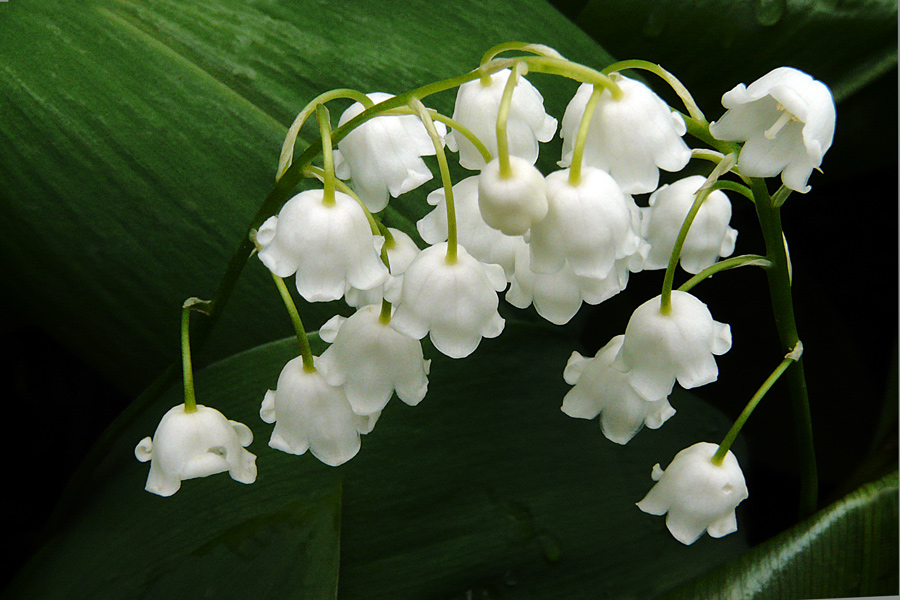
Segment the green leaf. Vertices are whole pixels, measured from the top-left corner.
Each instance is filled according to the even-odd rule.
[[[607,64],[610,56],[544,1],[466,0],[443,6],[424,0],[398,3],[388,0],[359,3],[304,1],[277,3],[266,0],[91,0],[76,3],[53,0],[31,0],[0,5],[0,103],[5,108],[0,130],[0,262],[4,275],[0,290],[12,307],[43,327],[124,390],[137,394],[178,354],[178,313],[185,297],[212,298],[233,251],[245,237],[253,215],[270,190],[287,126],[308,101],[328,89],[342,87],[397,93],[472,70],[488,47],[512,39],[545,42],[576,60]],[[290,326],[268,274],[254,257],[207,346],[210,357],[222,357],[286,335]],[[387,221],[409,229],[428,208],[423,196],[438,185],[436,180],[397,202]],[[544,87],[548,107],[559,116],[575,87],[573,82]],[[301,307],[306,324],[313,330],[341,308],[336,303]],[[427,101],[445,112],[451,109],[455,91]],[[318,133],[313,126],[305,129],[297,148],[302,150]],[[336,119],[345,105],[337,103],[332,113]]]
[[[898,590],[898,477],[895,472],[877,481],[868,484],[815,515],[807,521],[765,542],[740,558],[665,596],[666,600],[705,598],[711,600],[733,598],[749,600],[894,595]]]
[[[253,428],[256,438],[248,449],[258,455],[258,481],[246,487],[222,475],[186,482],[174,497],[162,499],[142,491],[148,468],[133,459],[134,444],[153,431],[164,411],[181,400],[178,386],[144,409],[138,403],[121,416],[116,440],[84,476],[87,484],[63,506],[59,528],[15,582],[14,590],[24,597],[91,599],[135,597],[160,580],[180,584],[180,597],[199,596],[212,577],[201,573],[211,563],[201,549],[215,549],[217,583],[239,585],[249,598],[281,593],[290,598],[297,579],[319,581],[318,567],[306,563],[320,542],[326,566],[339,529],[324,522],[335,515],[335,485],[342,483],[340,598],[447,598],[486,594],[512,598],[646,597],[685,582],[746,551],[743,530],[717,541],[706,536],[688,548],[671,538],[661,518],[642,513],[633,505],[650,489],[653,463],[667,464],[677,451],[699,440],[720,440],[729,425],[718,412],[683,391],[671,399],[678,412],[660,431],[644,430],[626,448],[605,440],[596,423],[568,418],[559,409],[567,387],[561,376],[572,342],[543,328],[512,325],[498,340],[485,340],[474,355],[458,362],[438,355],[433,361],[428,396],[414,409],[394,399],[364,441],[359,455],[338,469],[325,466],[308,454],[297,458],[267,447],[271,426],[261,424],[257,413],[266,387],[273,387],[284,363],[298,353],[295,339],[270,344],[211,365],[196,375],[198,400]],[[294,520],[297,536],[314,535],[311,543],[275,537],[271,545],[288,544],[283,554],[267,545],[266,538],[244,544],[242,535],[280,521],[282,514]],[[245,578],[246,564],[265,564],[266,578]],[[314,504],[315,497],[325,497],[328,506]],[[315,522],[303,520],[305,510]]]
[[[774,68],[787,65],[806,71],[830,86],[839,102],[897,65],[897,1],[890,0],[589,0],[578,16],[576,23],[620,58],[640,58],[661,64],[685,83],[712,119],[719,115],[721,95],[740,82],[749,83]]]

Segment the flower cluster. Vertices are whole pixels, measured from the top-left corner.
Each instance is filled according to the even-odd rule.
[[[706,304],[690,293],[671,288],[675,266],[704,278],[735,251],[737,231],[730,227],[731,202],[724,190],[743,186],[717,182],[735,163],[708,149],[701,156],[719,163],[710,176],[668,176],[670,182],[660,186],[660,171],[681,172],[695,155],[684,139],[689,123],[645,84],[617,73],[584,75],[586,69],[550,53],[556,69],[582,79],[560,122],[546,113],[540,92],[525,78],[528,60],[488,62],[459,85],[452,119],[425,108],[418,97],[399,107],[399,98],[382,92],[347,96],[358,100],[341,115],[338,124],[361,123],[323,151],[322,188],[296,194],[254,233],[260,260],[277,279],[293,276],[297,292],[310,303],[342,299],[356,312],[330,319],[318,332],[329,347],[317,358],[308,351],[284,365],[274,390],[266,392],[259,412],[263,422],[275,424],[268,445],[289,454],[310,454],[333,467],[352,459],[393,395],[413,407],[426,396],[430,366],[421,341],[427,336],[436,351],[455,359],[467,357],[486,339],[501,335],[505,323],[498,310],[501,292],[513,307],[530,307],[553,324],[568,323],[584,303],[597,305],[624,290],[632,273],[666,268],[662,293],[637,307],[624,329],[590,358],[573,351],[562,376],[572,387],[563,400],[562,411],[573,418],[598,419],[604,436],[624,445],[644,426],[657,430],[677,412],[668,400],[676,383],[690,389],[717,380],[717,359],[732,347],[730,327],[714,320]],[[833,103],[828,89],[801,72],[784,67],[745,88],[742,83],[722,97],[728,111],[714,124],[693,118],[693,126],[706,127],[707,139],[744,142],[736,163],[741,178],[781,175],[787,189],[808,192],[807,180],[830,145],[834,127]],[[678,540],[690,545],[705,530],[716,538],[736,530],[734,509],[748,494],[734,454],[701,442],[679,453],[665,471],[654,466],[656,485],[637,506],[649,514],[667,514],[668,528]],[[255,479],[252,455],[240,449],[252,439],[247,428],[205,408],[189,415],[174,409],[164,417],[154,438],[138,445],[138,458],[153,461],[147,489],[164,496],[175,492],[181,480],[227,470],[240,482]],[[436,156],[442,183],[426,196],[432,210],[415,224],[424,248],[406,232],[382,226],[377,215],[391,200],[431,181],[434,173],[422,157]],[[542,145],[556,136],[558,123],[562,146],[558,170],[544,175],[535,166]],[[446,152],[459,152],[459,166],[474,173],[456,183],[450,180]],[[327,141],[331,124],[319,122]]]

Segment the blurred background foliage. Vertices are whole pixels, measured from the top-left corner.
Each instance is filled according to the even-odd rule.
[[[396,93],[472,69],[486,48],[509,39],[546,43],[571,59],[600,68],[615,59],[641,58],[660,63],[686,83],[711,121],[721,114],[720,94],[783,64],[806,70],[832,87],[839,102],[836,140],[808,196],[794,195],[782,211],[794,267],[794,289],[812,404],[824,508],[871,482],[846,510],[830,508],[830,545],[856,539],[860,523],[893,523],[893,536],[864,538],[859,548],[884,550],[854,576],[819,587],[787,586],[796,597],[896,591],[897,356],[897,3],[883,0],[624,0],[425,3],[421,2],[93,0],[77,4],[50,0],[14,0],[0,5],[0,297],[13,441],[9,481],[21,509],[7,541],[15,559],[4,565],[6,581],[41,547],[11,593],[27,596],[40,579],[57,595],[78,576],[85,597],[121,597],[124,589],[166,594],[212,563],[224,571],[199,583],[209,588],[236,564],[212,540],[230,540],[250,562],[234,578],[268,565],[269,592],[333,587],[340,567],[342,597],[374,597],[366,581],[395,597],[465,597],[466,592],[502,597],[552,597],[571,584],[587,597],[657,594],[727,560],[714,585],[780,573],[787,566],[766,560],[784,543],[817,553],[808,524],[796,524],[797,480],[786,395],[777,386],[746,426],[741,457],[752,495],[741,507],[742,532],[720,541],[703,540],[688,550],[667,538],[660,524],[630,506],[649,486],[649,468],[702,437],[718,438],[744,403],[779,359],[763,275],[748,269],[722,275],[696,289],[718,320],[732,324],[735,348],[719,360],[721,381],[680,398],[679,416],[659,432],[643,432],[626,448],[611,447],[592,424],[567,420],[557,410],[564,392],[560,371],[570,351],[592,352],[622,330],[633,307],[659,290],[661,273],[638,274],[626,292],[598,307],[587,307],[563,329],[539,325],[532,311],[505,310],[511,330],[466,361],[437,363],[429,397],[415,410],[391,407],[352,463],[340,470],[267,452],[267,434],[254,417],[263,388],[272,385],[290,344],[265,345],[291,332],[267,273],[253,259],[196,364],[212,364],[197,390],[212,406],[233,408],[255,431],[262,478],[245,490],[223,476],[190,484],[164,505],[141,490],[146,468],[132,460],[132,447],[177,399],[177,391],[130,409],[83,470],[47,529],[41,532],[63,487],[101,433],[178,355],[178,314],[184,297],[211,297],[256,208],[269,191],[286,127],[308,99],[335,86]],[[423,197],[436,183],[399,199],[384,220],[406,229],[428,210]],[[739,230],[738,253],[762,250],[751,207],[737,199],[732,224]],[[535,74],[550,113],[560,117],[576,85]],[[650,585],[635,563],[649,545],[672,578]],[[300,306],[311,330],[345,306]],[[289,578],[278,567],[314,556],[320,561]],[[544,150],[540,166],[549,173],[559,152],[558,140]],[[428,103],[449,114],[454,94],[444,94]],[[631,527],[625,538],[608,530],[607,520]],[[420,485],[379,479],[395,470]],[[158,545],[138,544],[173,523]],[[546,372],[522,384],[536,360]],[[204,508],[204,520],[187,520],[192,506]],[[426,459],[437,453],[448,464],[439,469]],[[534,412],[512,419],[519,402]],[[652,87],[678,105],[658,81]],[[493,429],[465,425],[481,418]],[[114,558],[121,571],[103,571]]]

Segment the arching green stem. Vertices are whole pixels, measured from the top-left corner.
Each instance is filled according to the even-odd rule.
[[[554,49],[544,45],[525,42],[505,42],[497,45],[489,49],[483,56],[479,65],[484,65],[492,60],[501,53],[509,51],[520,51],[529,52],[536,55],[552,57],[565,60],[565,58]]]
[[[324,188],[323,203],[327,206],[331,206],[335,204],[335,187],[336,178],[334,170],[333,149],[331,135],[331,128],[330,117],[327,109],[324,105],[320,104],[316,106],[316,114],[322,142],[324,171]]]
[[[575,187],[581,182],[581,169],[586,141],[593,114],[604,89],[602,86],[594,85],[592,93],[587,102],[583,116],[579,126],[573,150],[568,182],[570,186]]]
[[[610,92],[613,99],[618,100],[623,97],[623,92],[613,79],[604,73],[583,65],[572,62],[566,59],[543,56],[534,56],[530,57],[522,57],[514,60],[526,63],[530,71],[560,75],[584,83],[589,83],[607,88]]]
[[[292,322],[299,344],[304,371],[309,372],[315,372],[314,359],[308,339],[305,330],[293,299],[282,278],[272,274],[273,279],[280,294]]]
[[[794,314],[790,277],[790,270],[780,216],[780,209],[774,206],[764,179],[751,178],[751,185],[755,198],[755,206],[766,248],[766,256],[774,265],[766,271],[775,322],[781,344],[785,352],[789,352],[800,342]],[[815,511],[818,501],[818,479],[808,394],[802,359],[788,373],[787,381],[790,389],[791,404],[795,427],[801,468],[800,479],[801,486],[800,509],[801,516],[807,516]]]
[[[629,69],[638,69],[651,72],[663,79],[673,90],[683,102],[691,117],[700,122],[706,122],[705,117],[701,110],[686,87],[673,75],[659,65],[652,62],[636,59],[617,62],[603,69],[603,74],[609,74]]]
[[[427,109],[433,120],[441,122],[462,135],[471,142],[476,149],[481,155],[485,163],[490,162],[493,158],[490,152],[481,140],[468,128],[453,119],[433,109],[429,108]],[[408,107],[400,107],[386,112],[385,115],[398,115],[417,114]]]
[[[195,298],[186,300],[182,308],[181,329],[181,340],[182,362],[185,412],[190,413],[197,411],[196,400],[190,343],[190,320],[191,306]]]
[[[280,178],[291,164],[293,159],[294,147],[301,128],[310,115],[315,112],[317,106],[339,98],[347,98],[358,101],[366,108],[373,106],[373,102],[364,94],[356,90],[343,88],[329,91],[318,96],[309,103],[297,116],[289,128],[282,147],[276,177],[276,181]]]
[[[419,116],[432,139],[435,150],[444,189],[447,212],[448,230],[448,243],[446,259],[447,263],[455,263],[457,259],[457,227],[455,205],[453,194],[452,183],[445,151],[440,137],[435,128],[429,112],[418,98],[413,97],[408,104]]]
[[[802,343],[798,342],[795,347],[774,370],[750,400],[736,420],[712,457],[712,463],[720,466],[737,436],[757,405],[773,385],[790,366],[799,360],[802,353]]]
[[[731,258],[719,261],[695,275],[678,287],[679,291],[687,292],[701,282],[706,279],[718,273],[723,271],[745,266],[759,266],[765,269],[772,268],[772,263],[763,256],[750,254]]]
[[[500,101],[496,125],[496,132],[498,153],[499,171],[500,178],[510,178],[512,174],[510,163],[507,130],[508,118],[511,107],[513,94],[519,77],[527,72],[527,66],[520,62],[515,64],[507,81]]]

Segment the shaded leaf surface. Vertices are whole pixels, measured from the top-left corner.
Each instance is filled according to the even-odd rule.
[[[880,480],[866,485],[797,526],[760,545],[737,560],[665,596],[667,600],[700,598],[757,600],[785,598],[814,598],[889,595],[898,594],[898,480],[896,471]]]
[[[319,495],[332,499],[335,484],[342,482],[340,598],[449,598],[486,590],[511,598],[651,596],[744,552],[743,530],[718,541],[707,537],[687,548],[666,532],[663,519],[642,513],[633,505],[651,488],[650,469],[655,462],[667,464],[678,450],[699,440],[720,438],[729,425],[717,412],[683,392],[671,400],[678,411],[661,432],[643,431],[625,448],[605,440],[596,422],[569,419],[558,409],[568,387],[560,377],[572,343],[541,328],[515,326],[462,362],[435,357],[428,396],[414,409],[393,399],[356,458],[338,468],[326,467],[309,455],[296,458],[266,447],[271,427],[260,422],[257,412],[265,389],[274,385],[283,363],[297,353],[294,339],[267,345],[210,366],[197,375],[198,399],[251,426],[257,437],[248,449],[258,455],[259,478],[252,486],[241,485],[222,475],[186,482],[176,495],[165,500],[142,491],[148,468],[133,459],[133,446],[152,430],[168,407],[181,401],[176,388],[142,411],[130,410],[123,415],[122,433],[90,475],[88,489],[65,506],[64,524],[18,578],[13,589],[26,596],[38,590],[41,598],[130,598],[155,581],[181,581],[185,590],[197,591],[182,575],[203,566],[201,548],[220,559],[223,574],[232,564],[238,578],[244,562],[266,559],[266,577],[243,585],[261,585],[266,593],[292,592],[295,579],[284,576],[299,566],[310,577],[316,568],[303,562],[313,547],[297,541],[293,552],[279,553],[261,543],[240,544],[238,554],[225,548],[231,538],[290,510],[291,503]],[[312,511],[321,527],[298,519],[297,526],[333,549],[338,528],[324,529],[324,520],[334,514],[322,508]]]
[[[341,87],[397,93],[473,69],[488,46],[515,38],[551,44],[572,58],[606,65],[609,56],[545,2],[464,1],[438,12],[431,2],[278,2],[267,0],[93,0],[78,3],[35,0],[5,3],[0,9],[0,103],[5,109],[0,125],[0,261],[4,274],[1,290],[15,309],[41,324],[123,389],[136,394],[177,354],[178,310],[187,296],[212,297],[233,251],[272,184],[285,129],[308,100],[329,89]],[[284,335],[288,323],[266,272],[253,258],[208,347],[213,357],[223,357]],[[434,182],[397,204],[387,222],[409,229],[427,209],[423,195],[439,185]],[[316,328],[338,310],[336,303],[302,308],[309,327]],[[560,116],[574,85],[547,88],[548,105]],[[428,104],[449,112],[455,93],[447,93]],[[315,133],[312,127],[304,130],[301,149]]]

